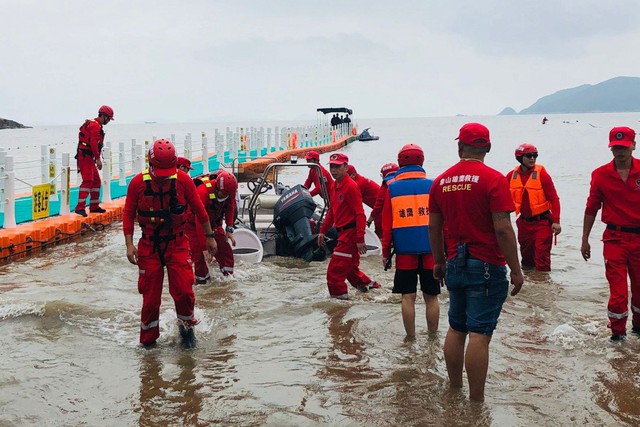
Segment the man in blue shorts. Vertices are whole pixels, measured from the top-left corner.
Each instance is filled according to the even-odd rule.
[[[511,282],[514,286],[511,295],[516,295],[522,287],[524,280],[518,257],[516,240],[509,213],[515,209],[509,190],[509,185],[504,175],[484,164],[484,159],[491,147],[488,128],[478,123],[468,123],[461,128],[458,139],[458,153],[461,160],[435,179],[431,189],[429,202],[430,218],[429,234],[434,261],[434,278],[445,280],[450,297],[449,320],[450,327],[445,340],[444,349],[445,359],[451,387],[458,388],[463,386],[462,370],[466,368],[471,400],[483,401],[489,358],[489,344],[504,302],[508,293],[509,282],[505,264],[509,265]],[[465,353],[467,334],[470,341]]]

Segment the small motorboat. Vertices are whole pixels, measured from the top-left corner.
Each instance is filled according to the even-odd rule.
[[[326,234],[327,244],[324,248],[317,245],[317,238],[319,227],[326,215],[329,198],[324,182],[321,182],[321,195],[323,204],[315,202],[308,189],[301,185],[285,186],[278,179],[278,173],[280,169],[314,168],[321,174],[319,166],[313,163],[272,163],[267,166],[262,176],[240,185],[237,197],[238,207],[238,217],[236,223],[236,246],[233,257],[240,260],[246,252],[247,262],[259,262],[254,260],[273,255],[299,258],[307,262],[323,261],[330,256],[337,242],[337,230],[332,227]],[[373,231],[366,228],[365,241],[368,250],[365,256],[381,255],[381,243]],[[240,245],[239,232],[245,237]]]
[[[360,141],[367,141],[378,140],[379,136],[372,135],[369,131],[370,128],[365,128],[356,138]]]

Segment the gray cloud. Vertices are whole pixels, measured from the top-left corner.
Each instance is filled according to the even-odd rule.
[[[549,92],[586,83],[595,83],[619,75],[636,75],[640,60],[627,53],[634,50],[639,35],[634,20],[640,6],[634,1],[616,1],[616,7],[594,0],[521,2],[489,1],[428,2],[424,1],[326,1],[319,3],[284,1],[222,1],[116,0],[92,3],[76,0],[37,2],[33,0],[0,0],[0,40],[2,59],[0,70],[0,116],[31,124],[74,123],[90,115],[104,102],[114,106],[119,123],[149,120],[187,122],[219,120],[313,118],[316,106],[344,104],[353,107],[359,117],[384,117],[468,114],[494,114],[508,105],[520,110]]]

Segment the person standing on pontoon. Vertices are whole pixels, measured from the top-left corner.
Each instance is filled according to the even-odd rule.
[[[99,107],[98,117],[90,120],[86,120],[79,130],[79,140],[76,154],[78,173],[80,173],[82,178],[82,182],[79,188],[78,201],[74,211],[75,213],[84,217],[88,216],[86,209],[86,199],[90,196],[90,202],[89,211],[93,213],[102,213],[106,212],[103,208],[99,206],[100,198],[101,179],[99,172],[102,168],[102,164],[101,157],[105,134],[102,127],[114,119],[114,112],[112,108],[106,105]]]

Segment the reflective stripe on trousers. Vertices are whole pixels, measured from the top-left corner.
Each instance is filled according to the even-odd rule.
[[[152,328],[160,326],[159,325],[159,320],[157,321],[153,321],[146,325],[145,324],[141,322],[140,326],[142,330],[148,330]]]
[[[607,312],[609,318],[618,319],[623,319],[628,317],[628,312],[620,313],[614,313],[610,311]]]

